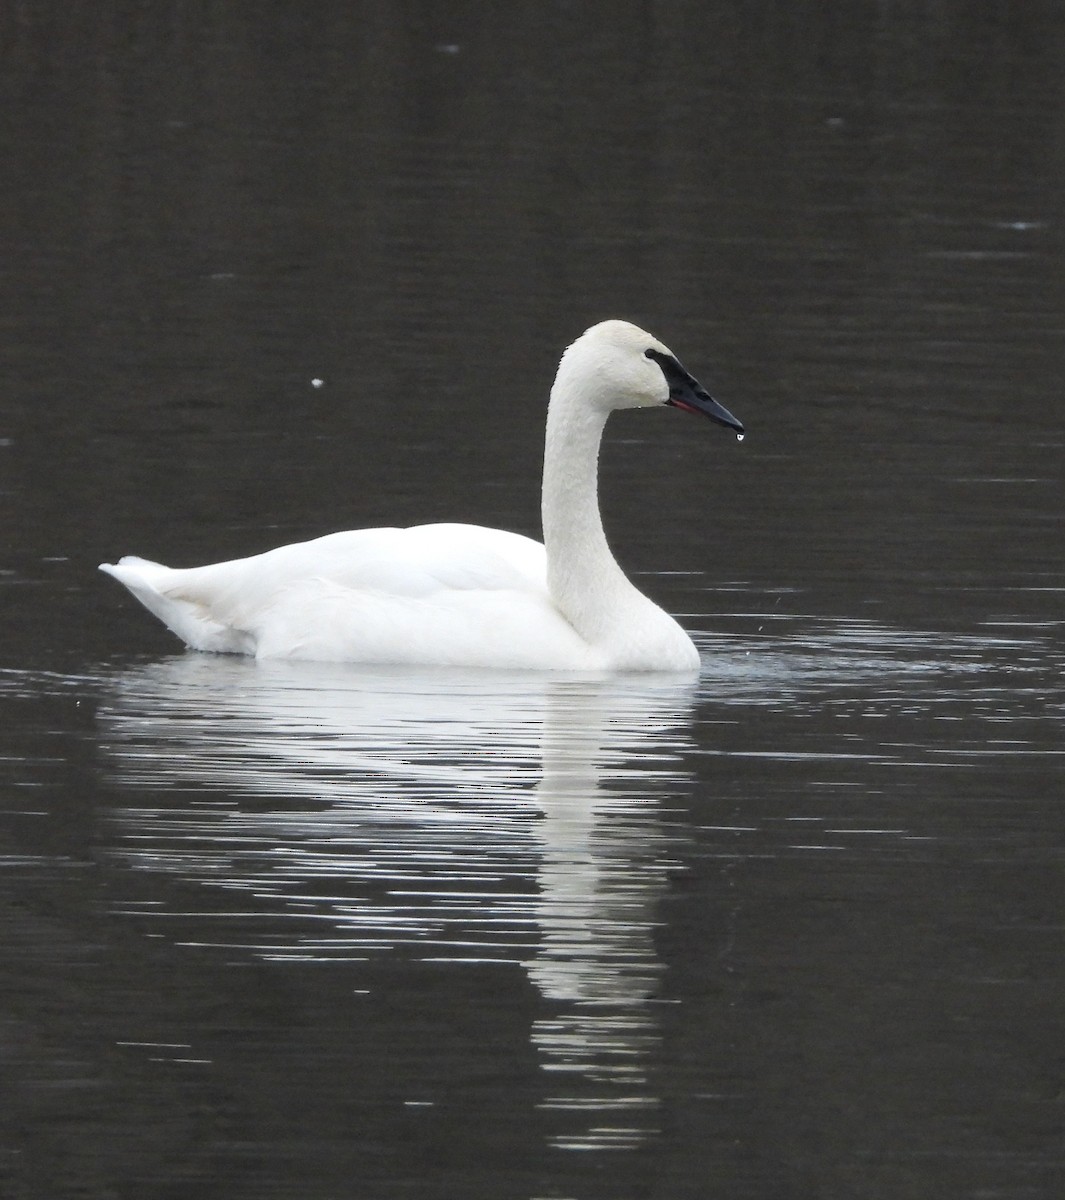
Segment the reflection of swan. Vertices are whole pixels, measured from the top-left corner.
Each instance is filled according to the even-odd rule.
[[[543,777],[536,794],[545,819],[537,825],[544,852],[538,873],[541,891],[538,921],[543,941],[529,972],[545,996],[555,999],[601,1002],[616,998],[628,1000],[653,994],[659,966],[649,937],[652,923],[648,903],[662,889],[665,863],[661,834],[629,796],[618,801],[599,789],[603,733],[614,718],[600,696],[583,694],[576,710],[558,697],[546,708],[543,738]],[[637,804],[647,804],[646,780],[641,780]]]
[[[113,815],[119,855],[131,867],[219,888],[239,898],[239,939],[218,926],[220,904],[205,900],[203,917],[183,916],[178,938],[241,947],[269,958],[329,960],[359,958],[398,945],[425,959],[522,962],[546,1006],[531,1031],[549,1082],[542,1106],[564,1122],[578,1109],[583,1131],[559,1130],[564,1144],[630,1144],[641,1139],[656,1101],[647,1089],[645,1062],[658,1033],[652,1004],[660,968],[652,938],[654,910],[665,884],[669,847],[658,804],[682,782],[691,689],[673,676],[590,677],[436,671],[377,671],[189,656],[120,674],[100,715],[109,775],[129,793]],[[611,1133],[595,1133],[605,1112]]]
[[[577,1113],[594,1124],[575,1133],[562,1116],[554,1144],[575,1149],[632,1147],[645,1140],[659,1105],[646,1077],[646,1066],[660,1038],[652,1004],[661,969],[652,937],[656,904],[666,884],[668,843],[653,809],[647,813],[649,779],[642,779],[636,792],[619,799],[599,787],[604,734],[617,718],[607,697],[583,694],[576,711],[557,696],[544,712],[543,777],[536,794],[545,818],[536,826],[542,838],[542,857],[538,871],[541,899],[536,916],[541,943],[526,968],[553,1011],[533,1022],[532,1038],[554,1083],[540,1107],[547,1113]]]
[[[564,353],[552,391],[548,413],[542,496],[544,545],[517,534],[470,525],[431,525],[345,532],[234,561],[180,571],[130,556],[103,566],[192,648],[276,658],[508,668],[655,670],[696,670],[699,660],[694,645],[676,622],[630,583],[607,546],[598,507],[597,459],[606,417],[615,409],[671,405],[700,413],[743,434],[741,424],[709,396],[660,342],[630,324],[609,320],[591,328]]]

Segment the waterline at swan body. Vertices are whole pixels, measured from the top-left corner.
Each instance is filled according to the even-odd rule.
[[[174,569],[131,556],[102,566],[193,649],[279,658],[395,664],[570,670],[695,671],[699,663],[697,649],[678,623],[630,583],[607,546],[598,505],[598,454],[606,419],[614,409],[671,406],[704,415],[742,435],[743,426],[701,388],[666,347],[635,325],[609,320],[588,330],[563,354],[549,400],[542,491],[543,544],[518,534],[474,525],[439,524],[342,532],[242,559],[187,569]]]

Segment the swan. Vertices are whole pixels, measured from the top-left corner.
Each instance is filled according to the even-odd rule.
[[[630,323],[613,319],[592,326],[564,351],[548,404],[542,491],[543,544],[520,534],[466,524],[436,524],[339,532],[241,559],[179,570],[131,555],[99,566],[195,650],[305,660],[514,669],[617,671],[697,671],[699,652],[679,624],[633,585],[614,559],[605,537],[598,504],[598,454],[606,420],[613,409],[669,406],[701,414],[743,436],[743,425],[705,391],[664,344]]]

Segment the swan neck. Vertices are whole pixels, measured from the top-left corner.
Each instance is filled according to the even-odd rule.
[[[582,400],[561,374],[552,390],[547,422],[542,501],[542,519],[548,567],[548,584],[554,600],[582,636],[595,640],[611,612],[611,602],[634,590],[612,555],[603,529],[598,498],[598,457],[608,412]]]

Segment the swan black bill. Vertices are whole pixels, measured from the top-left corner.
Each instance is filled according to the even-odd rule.
[[[668,404],[690,412],[701,414],[718,424],[733,430],[741,437],[745,434],[744,426],[722,405],[711,397],[695,378],[691,376],[676,358],[653,349],[649,349],[645,351],[647,357],[658,363],[662,370],[669,388]]]
[[[722,405],[706,393],[703,389],[699,388],[691,397],[675,397],[671,395],[667,403],[690,412],[701,413],[713,421],[735,431],[741,440],[745,433],[745,427]]]

